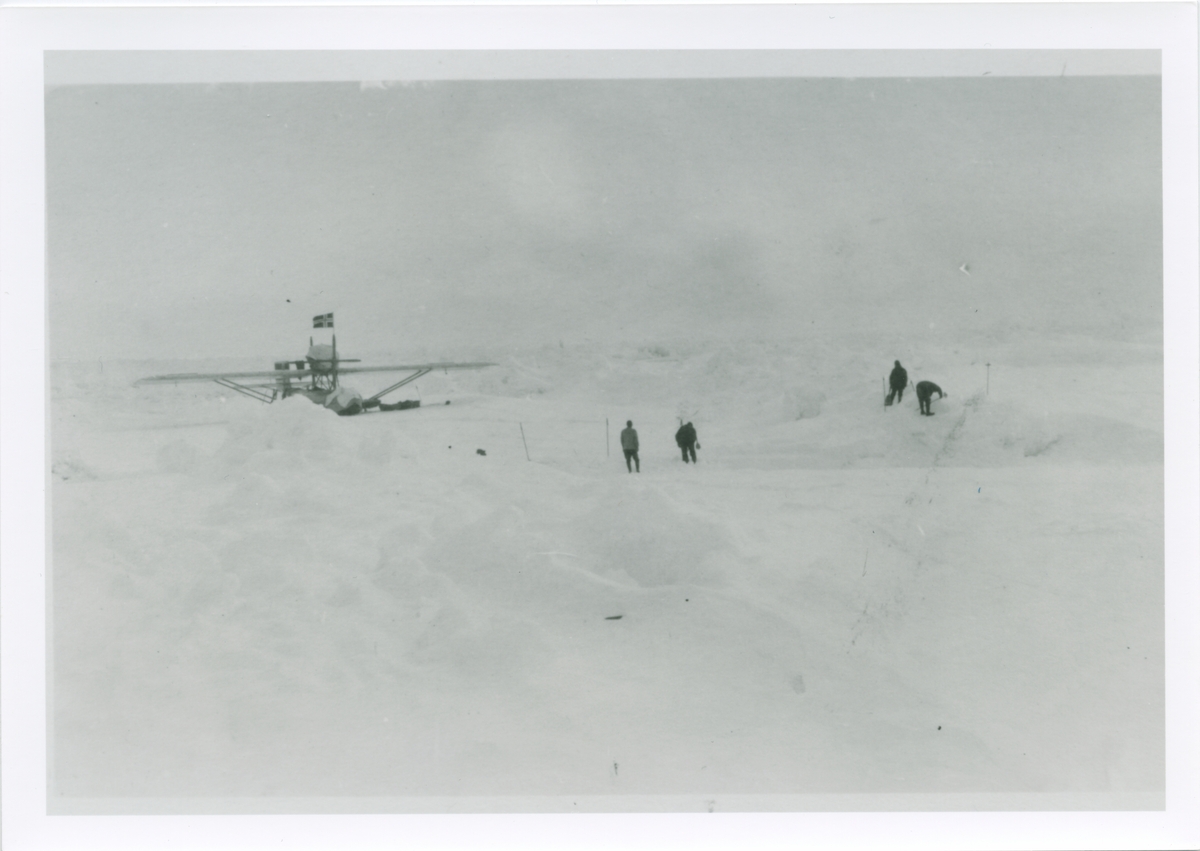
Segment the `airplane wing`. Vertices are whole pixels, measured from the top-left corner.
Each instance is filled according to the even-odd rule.
[[[253,372],[197,373],[186,373],[152,376],[139,379],[134,383],[138,385],[148,383],[161,383],[187,381],[213,381],[223,379],[261,379],[265,381],[273,381],[278,378],[303,378],[314,374],[308,368],[299,370],[276,370]]]
[[[289,380],[301,380],[315,376],[326,378],[335,374],[397,372],[408,372],[407,376],[363,401],[364,408],[378,405],[382,396],[436,370],[463,369],[477,369],[496,365],[488,362],[439,362],[420,364],[336,368],[329,367],[315,370],[311,367],[250,372],[204,373],[183,373],[152,376],[137,380],[134,385],[154,383],[172,383],[192,381],[212,381],[226,388],[269,404],[277,398],[282,383],[286,398]]]
[[[202,373],[185,373],[151,376],[137,380],[134,384],[157,383],[170,383],[186,381],[206,381],[260,379],[268,383],[281,378],[292,379],[308,378],[314,374],[324,376],[331,370],[325,369],[315,372],[309,368],[299,369],[273,370],[250,372]],[[425,371],[456,369],[477,369],[497,365],[489,362],[439,362],[420,364],[337,368],[338,374],[382,372]]]
[[[462,362],[446,362],[442,363],[433,363],[369,367],[360,367],[338,368],[338,374],[382,372],[417,371],[430,371],[454,369],[478,369],[497,365],[495,363],[483,362],[466,363]]]

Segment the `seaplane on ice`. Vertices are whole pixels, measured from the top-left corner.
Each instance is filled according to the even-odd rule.
[[[312,337],[305,360],[276,361],[273,370],[256,372],[186,373],[152,376],[138,380],[135,384],[212,381],[224,387],[268,404],[278,399],[300,394],[344,417],[374,410],[387,411],[419,407],[420,401],[403,401],[392,404],[381,401],[385,395],[435,370],[478,369],[496,365],[488,362],[446,362],[404,365],[345,367],[341,364],[360,364],[360,359],[339,358],[335,334],[331,344],[314,343]],[[342,386],[339,379],[343,374],[409,372],[407,376],[367,398],[351,388]],[[333,328],[333,313],[313,317],[313,328]]]

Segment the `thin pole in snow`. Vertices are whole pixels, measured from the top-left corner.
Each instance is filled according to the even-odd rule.
[[[986,384],[985,395],[990,394],[990,362],[986,364],[987,370],[987,380]]]
[[[522,437],[523,444],[525,449],[525,453],[527,457],[527,461],[531,460],[529,456],[527,443],[523,429],[523,423],[519,423],[520,428]]]

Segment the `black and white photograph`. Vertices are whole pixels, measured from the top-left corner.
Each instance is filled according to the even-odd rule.
[[[1165,172],[1164,50],[1141,48],[747,49],[45,50],[41,94],[44,163],[45,805],[48,816],[554,813],[1165,812],[1168,798],[1169,411]]]

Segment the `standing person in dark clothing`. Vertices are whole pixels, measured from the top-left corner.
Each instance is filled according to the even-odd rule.
[[[891,373],[889,379],[890,392],[885,404],[890,405],[894,401],[898,402],[902,400],[903,393],[908,383],[908,378],[906,370],[901,366],[900,362],[896,359],[894,368]]]
[[[940,399],[945,395],[939,386],[929,381],[921,381],[916,384],[916,391],[920,408],[921,415],[933,415],[930,409],[931,400],[933,393],[937,393]]]
[[[692,423],[688,422],[680,427],[675,436],[676,441],[682,452],[682,459],[686,464],[689,460],[689,454],[691,463],[696,463],[696,457],[695,450],[698,438],[696,431]]]
[[[632,473],[633,469],[632,464],[636,464],[637,471],[640,473],[640,460],[638,454],[639,444],[637,432],[632,425],[632,421],[627,421],[627,427],[620,433],[620,439],[626,462],[628,471]]]

